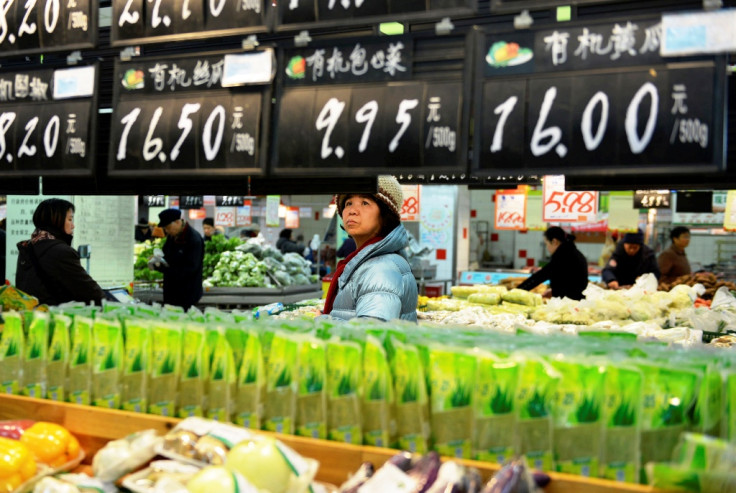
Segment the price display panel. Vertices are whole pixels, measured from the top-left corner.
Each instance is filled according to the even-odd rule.
[[[438,19],[443,17],[476,14],[478,9],[478,0],[284,0],[277,3],[276,30],[311,29],[309,28],[369,24],[385,22],[399,22]]]
[[[88,48],[96,47],[97,37],[98,2],[91,0],[3,0],[0,4],[0,56],[40,53]]]
[[[34,176],[75,177],[90,176],[94,174],[95,137],[97,106],[96,91],[97,65],[61,69],[41,68],[34,70],[0,72],[0,177],[27,177]]]
[[[261,175],[264,167],[266,136],[263,130],[267,124],[270,104],[270,84],[261,84],[226,87],[226,54],[209,54],[150,59],[136,59],[126,62],[117,61],[115,69],[113,107],[108,167],[110,176],[132,178],[153,175],[186,178],[219,175]]]
[[[430,172],[459,174],[467,172],[468,113],[469,101],[463,95],[468,87],[467,66],[461,64],[469,42],[463,35],[441,40],[453,49],[445,63],[455,65],[443,74],[426,75],[427,66],[415,60],[415,52],[430,53],[425,39],[392,36],[351,40],[303,49],[284,50],[280,55],[280,82],[272,152],[272,172],[277,175],[344,176]]]
[[[213,37],[217,36],[267,32],[266,19],[266,0],[112,0],[111,45],[116,46]]]
[[[627,22],[573,27],[557,31],[485,36],[475,94],[480,106],[477,113],[474,146],[477,150],[472,166],[472,173],[484,174],[502,172],[603,176],[614,174],[671,176],[680,173],[692,173],[694,165],[702,172],[718,172],[723,166],[723,103],[725,95],[723,60],[679,60],[666,65],[656,50],[661,28],[655,21],[637,23]]]

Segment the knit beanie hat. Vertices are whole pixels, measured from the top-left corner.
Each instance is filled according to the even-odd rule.
[[[639,245],[643,244],[644,234],[643,236],[643,231],[639,230],[635,233],[626,233],[623,238],[623,243],[635,244],[639,244]]]
[[[403,196],[401,186],[397,180],[393,176],[387,175],[380,175],[378,178],[378,191],[374,194],[370,194],[385,204],[399,219],[403,203]],[[340,194],[336,196],[337,211],[338,215],[342,216],[345,201],[350,194]]]

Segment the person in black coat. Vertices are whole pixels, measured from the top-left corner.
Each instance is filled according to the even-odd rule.
[[[148,240],[152,240],[152,234],[153,232],[148,221],[145,217],[141,217],[138,223],[135,228],[135,242],[144,242]]]
[[[163,291],[163,300],[165,304],[180,306],[186,310],[199,301],[203,293],[202,278],[204,250],[204,242],[200,234],[188,225],[181,215],[181,211],[177,209],[167,209],[159,213],[159,225],[168,236],[162,249],[164,262],[160,262],[154,267],[164,274]]]
[[[660,273],[655,253],[651,248],[643,244],[643,234],[640,230],[635,233],[626,233],[623,239],[617,246],[602,272],[602,279],[610,289],[616,289],[627,286],[633,285],[638,277],[647,273],[653,273],[658,280]]]
[[[282,253],[288,253],[292,252],[302,254],[305,248],[304,244],[296,242],[291,239],[292,233],[291,229],[286,228],[281,231],[278,239],[275,246]]]
[[[544,239],[546,247],[551,256],[549,263],[531,276],[518,286],[521,289],[530,290],[545,281],[549,280],[553,297],[567,297],[578,301],[583,298],[583,293],[588,283],[588,267],[586,259],[574,244],[574,236],[566,233],[562,228],[554,226],[547,229],[544,234]]]
[[[17,264],[15,284],[17,288],[39,299],[40,304],[56,305],[71,301],[93,302],[99,305],[104,297],[103,290],[89,275],[82,266],[77,251],[71,247],[74,227],[74,207],[72,203],[62,199],[51,198],[40,203],[33,214],[33,222],[36,228],[29,239],[17,244],[19,254]]]

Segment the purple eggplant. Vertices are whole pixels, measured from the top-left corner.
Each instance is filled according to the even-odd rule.
[[[523,459],[516,459],[503,466],[501,470],[494,475],[482,491],[482,493],[532,493],[536,490],[534,483]]]
[[[401,470],[401,471],[406,472],[412,467],[412,455],[408,452],[404,451],[394,455],[387,462],[395,466]]]
[[[359,489],[368,479],[372,477],[375,471],[372,463],[368,462],[364,462],[356,472],[344,483],[339,487],[339,493],[357,493]]]
[[[549,475],[543,472],[537,471],[532,471],[532,477],[537,487],[544,488],[550,483],[551,479]]]
[[[418,483],[414,493],[425,493],[437,478],[441,463],[438,453],[434,451],[430,451],[416,462],[413,467],[406,473]]]
[[[467,480],[466,493],[480,493],[483,487],[482,479],[478,470],[474,468],[469,468],[467,471]]]

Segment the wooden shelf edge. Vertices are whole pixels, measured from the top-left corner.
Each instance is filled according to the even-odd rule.
[[[12,395],[0,394],[0,420],[27,419],[50,421],[63,425],[78,438],[87,455],[88,463],[95,453],[109,441],[146,429],[153,429],[163,435],[175,426],[181,419],[146,414],[142,414]],[[317,480],[339,485],[345,481],[350,473],[356,471],[363,462],[372,462],[377,468],[395,454],[397,450],[366,446],[360,446],[296,436],[279,434],[278,438],[304,456],[316,459],[321,463]],[[649,486],[615,482],[606,480],[558,473],[548,473],[553,480],[545,489],[545,493],[666,493],[665,490],[656,489]],[[485,480],[489,478],[500,468],[496,464],[470,460],[458,460],[462,464],[478,469]],[[274,434],[258,430],[260,434]]]

